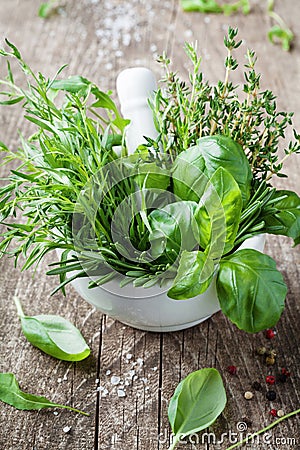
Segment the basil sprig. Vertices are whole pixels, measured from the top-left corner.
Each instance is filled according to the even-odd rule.
[[[15,376],[13,373],[0,373],[0,400],[5,403],[10,405],[20,410],[39,410],[45,408],[62,408],[70,410],[84,415],[89,416],[89,414],[85,412],[69,406],[65,405],[57,404],[50,401],[46,398],[42,396],[33,395],[28,393],[23,392],[20,388]]]

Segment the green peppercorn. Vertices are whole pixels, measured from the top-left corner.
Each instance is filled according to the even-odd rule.
[[[258,347],[256,351],[258,355],[262,355],[266,354],[267,350],[266,347],[262,346],[264,347]]]

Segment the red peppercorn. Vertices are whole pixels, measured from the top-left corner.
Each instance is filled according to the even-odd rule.
[[[275,337],[276,333],[275,331],[271,329],[267,329],[266,331],[266,335],[267,339],[273,339]]]
[[[266,383],[270,385],[274,385],[276,381],[275,377],[270,375],[266,377]]]
[[[291,374],[290,373],[286,368],[282,368],[281,370],[281,374],[287,376],[285,377],[290,377]]]
[[[277,417],[277,410],[276,409],[272,409],[270,412],[270,413],[273,417]]]
[[[232,365],[230,366],[228,366],[227,371],[232,375],[236,375],[237,371],[237,367]]]

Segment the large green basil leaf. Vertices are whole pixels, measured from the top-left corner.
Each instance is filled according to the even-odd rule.
[[[229,319],[241,329],[251,333],[255,333],[275,325],[279,319],[284,308],[284,303],[287,291],[282,275],[276,268],[276,264],[274,260],[268,256],[253,249],[244,249],[236,252],[231,255],[224,258],[220,261],[220,266],[217,278],[217,292],[222,311]]]
[[[182,437],[198,432],[210,426],[224,410],[227,401],[226,394],[220,373],[215,368],[205,368],[191,373],[179,383],[169,404],[168,411],[168,416],[171,427],[177,441]]]
[[[169,204],[159,209],[153,210],[148,217],[149,224],[152,230],[149,236],[149,240],[151,244],[151,255],[156,258],[166,253],[171,261],[175,261],[180,251],[187,250],[192,250],[197,244],[199,239],[197,235],[195,236],[193,230],[197,231],[196,226],[192,226],[194,220],[194,214],[197,207],[196,202],[184,201]]]
[[[199,226],[200,246],[205,249],[211,244],[210,258],[221,257],[223,253],[226,253],[233,248],[239,225],[242,207],[242,199],[241,192],[238,185],[232,175],[221,166],[213,175],[207,184],[206,188],[202,197],[195,215],[195,219]]]
[[[273,194],[272,201],[284,197],[280,200],[275,202],[274,207],[278,210],[264,217],[265,227],[263,231],[272,234],[288,236],[294,239],[295,245],[299,244],[300,240],[300,197],[294,192],[286,190],[278,190]]]
[[[29,342],[46,353],[58,359],[66,361],[80,361],[89,356],[90,350],[79,330],[75,326],[65,319],[59,316],[53,315],[38,315],[33,317],[26,316],[20,317],[22,329],[23,333]]]
[[[190,200],[199,201],[207,182],[207,178],[211,178],[216,170],[221,167],[227,170],[233,177],[237,183],[241,191],[244,206],[249,201],[252,176],[251,168],[246,156],[241,146],[236,142],[230,138],[222,135],[215,135],[201,138],[197,141],[197,145],[181,153],[177,158],[174,164],[173,175],[174,193],[184,200]]]
[[[169,297],[178,300],[183,300],[194,297],[201,294],[206,291],[210,284],[214,273],[214,263],[204,252],[196,251],[190,252],[184,251],[181,257],[177,274],[174,280],[173,286],[169,290],[167,294]]]
[[[172,172],[173,190],[174,194],[180,199],[185,200],[189,200],[198,202],[203,193],[209,177],[204,173],[205,169],[205,162],[201,153],[199,152],[198,147],[191,147],[191,148],[180,153],[175,160]]]

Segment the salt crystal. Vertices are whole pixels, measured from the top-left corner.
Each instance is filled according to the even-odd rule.
[[[130,384],[128,380],[125,380],[125,386],[129,386],[129,384]]]
[[[111,370],[107,370],[106,373],[107,376],[111,374]]]
[[[123,35],[122,42],[124,46],[129,46],[131,41],[131,35],[129,33],[126,33]]]
[[[191,38],[189,37],[192,37],[193,33],[193,31],[189,29],[187,31],[186,29],[184,33],[185,37]]]
[[[118,385],[120,382],[120,377],[116,376],[112,376],[111,379],[111,384],[116,385]]]
[[[127,361],[128,360],[132,359],[132,356],[134,356],[130,353],[129,352],[126,356]]]
[[[141,382],[142,380],[144,384],[148,383],[148,379],[146,378],[141,378]]]
[[[138,366],[142,366],[144,362],[142,358],[137,358],[136,362],[140,365]]]
[[[61,383],[62,382],[62,378],[58,378],[57,381],[59,383]]]
[[[134,382],[135,381],[139,378],[138,377],[136,374],[133,378]]]
[[[99,379],[98,377],[95,381],[95,384],[98,384],[100,380]]]
[[[104,397],[106,397],[108,394],[109,393],[107,389],[105,389],[102,391],[101,392],[100,396],[101,394],[101,398]]]
[[[100,392],[104,391],[104,387],[102,386],[98,386],[97,389],[97,391],[101,391]]]
[[[158,367],[156,366],[152,368],[153,371],[157,371],[158,369]]]
[[[69,433],[70,432],[72,427],[70,426],[65,426],[63,429],[64,433]]]
[[[109,62],[110,63],[105,64],[105,69],[109,71],[113,69],[113,64]]]
[[[56,416],[58,416],[59,413],[56,411],[55,411],[52,413]]]
[[[122,389],[118,389],[117,393],[118,397],[125,397],[126,395],[125,391]]]

